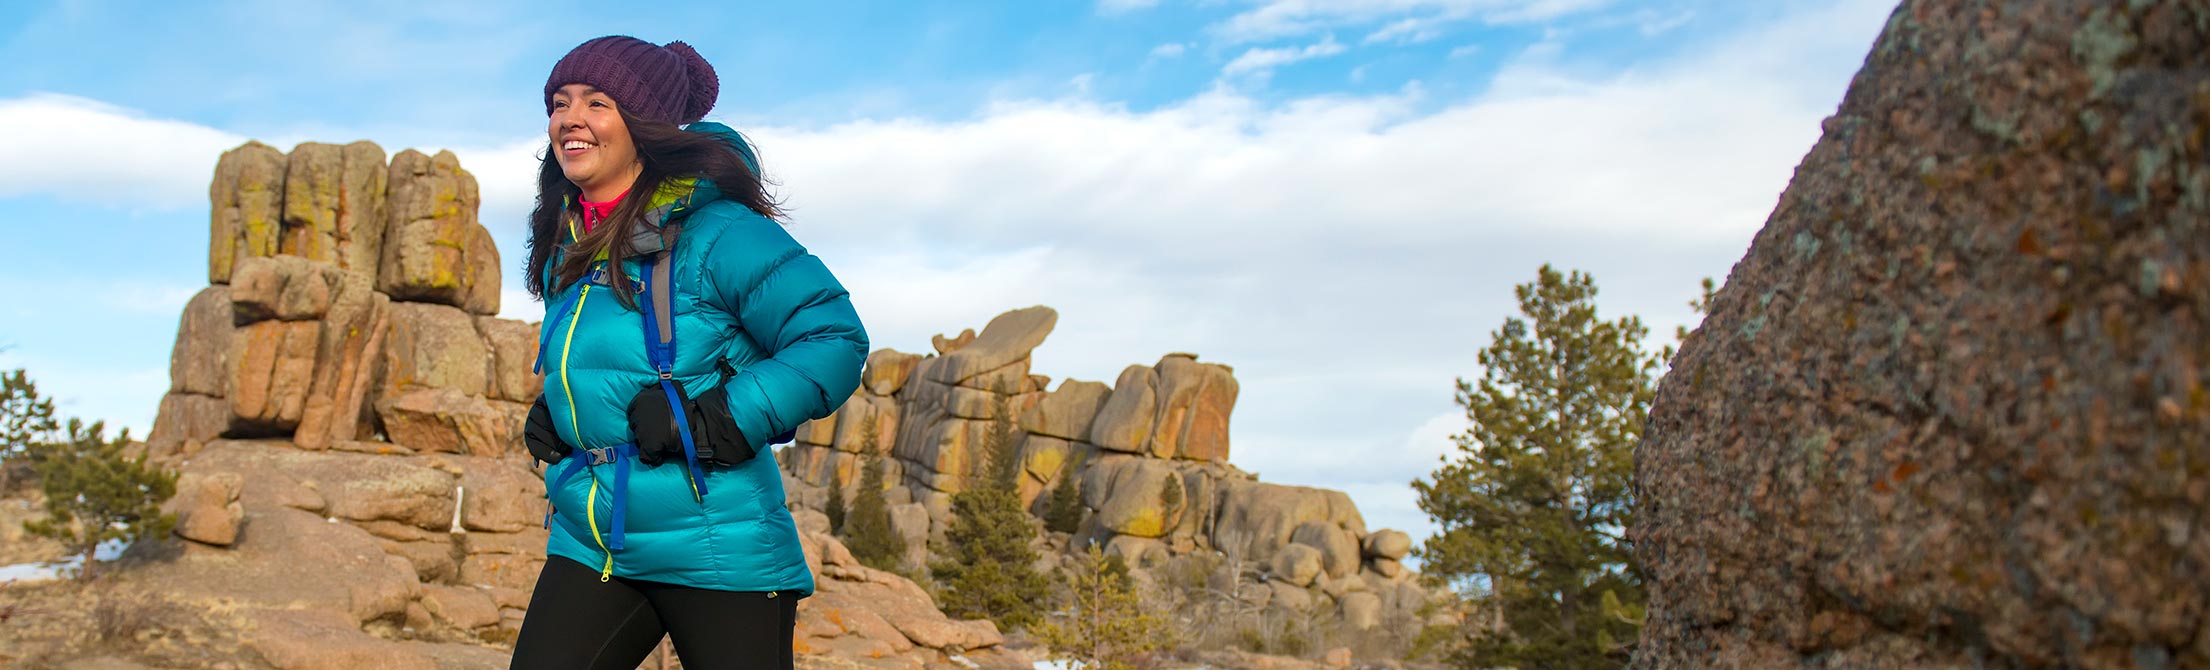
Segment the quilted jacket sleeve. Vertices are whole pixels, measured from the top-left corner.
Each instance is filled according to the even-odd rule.
[[[742,330],[768,353],[768,357],[741,369],[723,383],[733,418],[755,450],[764,448],[772,437],[794,430],[801,422],[826,416],[844,402],[858,386],[870,343],[846,291],[820,260],[809,253],[777,223],[736,205],[736,214],[716,230],[703,258],[707,300],[735,315]]]

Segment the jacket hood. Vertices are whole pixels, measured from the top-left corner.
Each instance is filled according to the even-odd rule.
[[[730,143],[736,147],[748,167],[757,175],[759,169],[758,161],[754,150],[743,136],[732,128],[717,122],[701,121],[684,126],[686,131],[713,135]]]
[[[668,180],[652,195],[643,218],[646,225],[636,227],[631,241],[634,249],[641,254],[655,253],[665,248],[662,231],[670,223],[679,221],[698,209],[723,198],[723,194],[711,180],[702,178],[681,178]],[[711,135],[734,146],[750,170],[758,174],[758,162],[754,150],[740,133],[722,123],[702,121],[684,127],[685,131]]]

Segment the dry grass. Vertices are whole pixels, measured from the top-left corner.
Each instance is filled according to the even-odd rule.
[[[104,579],[88,584],[67,580],[0,587],[0,648],[0,667],[39,670],[72,666],[85,659],[104,657],[136,661],[164,668],[260,668],[259,662],[242,662],[236,638],[219,620],[221,615],[169,599],[157,592]]]

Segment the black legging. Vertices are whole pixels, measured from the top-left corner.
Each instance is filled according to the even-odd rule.
[[[796,598],[789,593],[730,592],[619,578],[602,582],[597,570],[557,555],[545,562],[509,666],[514,670],[635,670],[665,635],[671,636],[682,665],[693,670],[790,670],[794,665],[792,641],[796,619]]]

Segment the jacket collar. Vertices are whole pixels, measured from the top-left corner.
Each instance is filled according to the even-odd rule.
[[[693,178],[680,178],[666,181],[651,195],[647,209],[642,216],[642,224],[633,229],[631,241],[632,247],[640,254],[653,254],[667,249],[672,237],[668,232],[679,227],[681,221],[698,207],[720,198],[719,190],[708,180]],[[568,225],[570,242],[580,236],[581,229],[577,210],[571,197],[563,202],[563,217]]]

